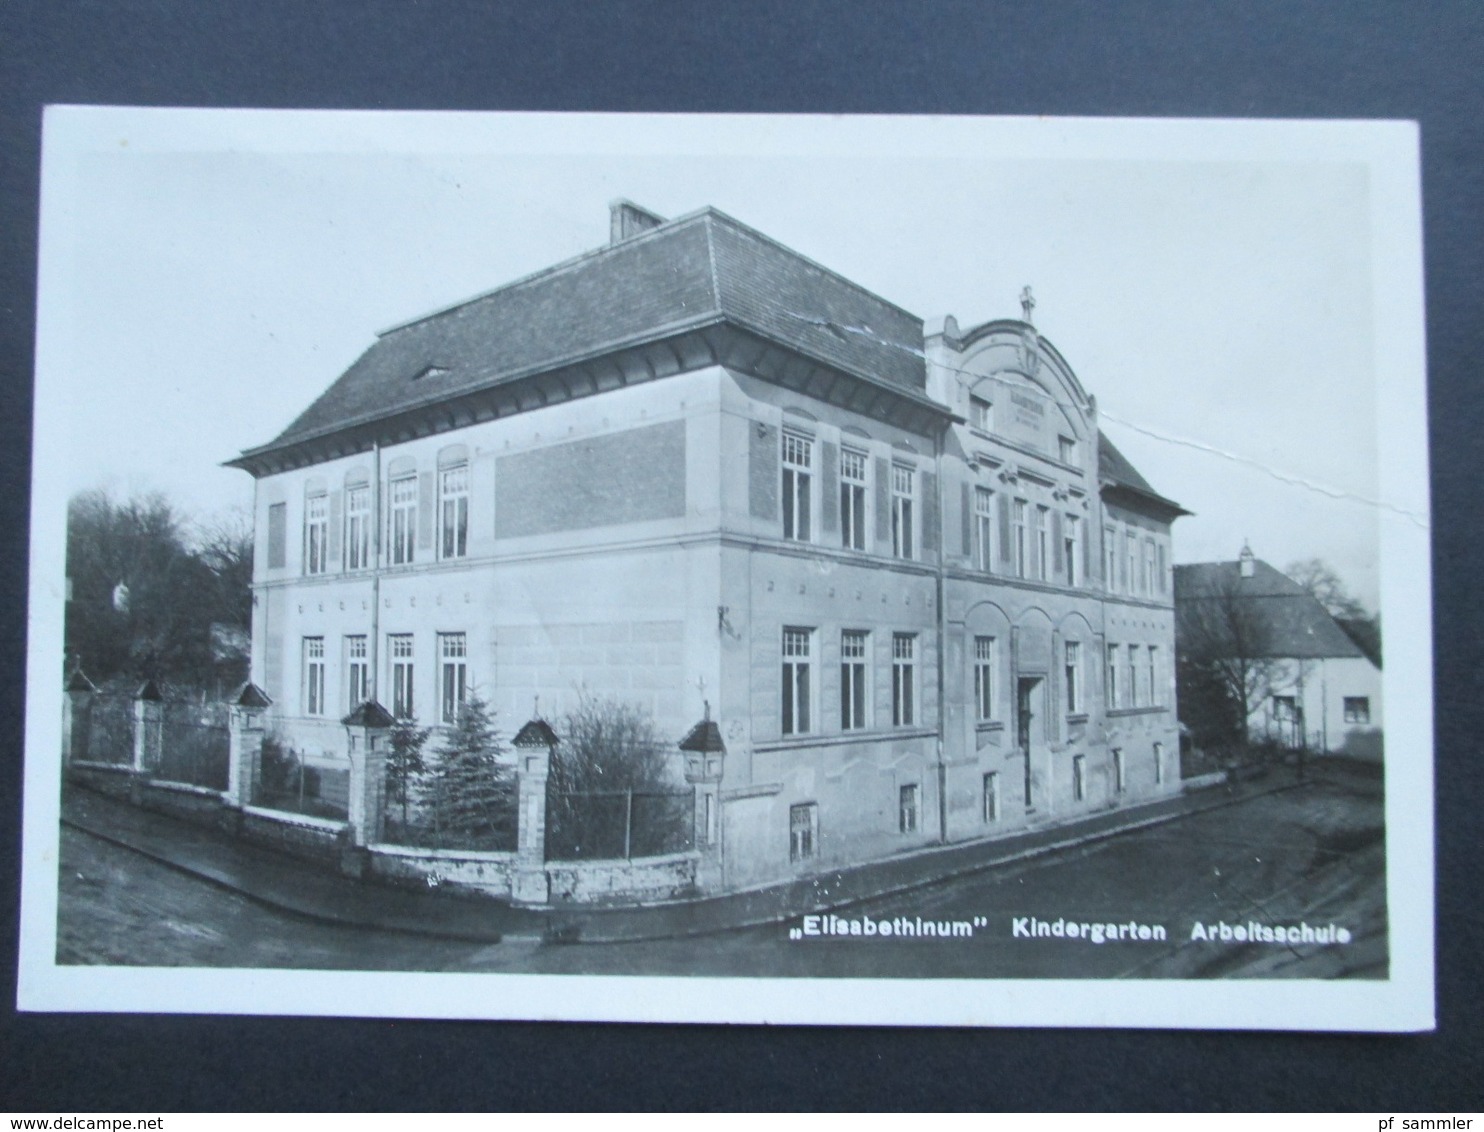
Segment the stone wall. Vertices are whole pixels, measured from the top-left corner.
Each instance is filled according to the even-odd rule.
[[[627,903],[661,901],[697,895],[695,885],[698,856],[695,852],[643,859],[548,863],[545,867],[550,889],[550,902],[555,905],[567,903]]]
[[[369,864],[372,876],[391,881],[411,882],[432,887],[447,883],[504,899],[511,896],[511,875],[515,858],[515,853],[420,849],[376,844],[370,848]]]
[[[340,859],[340,841],[344,824],[244,807],[242,813],[241,837],[245,840],[298,857],[304,857],[338,866]]]

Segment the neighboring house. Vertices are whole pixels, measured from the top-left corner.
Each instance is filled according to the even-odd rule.
[[[231,461],[257,481],[252,679],[273,697],[276,727],[325,765],[347,758],[342,717],[367,698],[435,727],[450,724],[472,687],[494,705],[508,735],[530,716],[534,697],[554,722],[583,689],[638,704],[677,742],[708,707],[726,747],[721,792],[722,887],[734,888],[847,865],[930,844],[989,837],[1178,791],[1170,534],[1180,508],[1154,491],[1099,432],[1096,402],[1026,316],[961,330],[950,316],[926,331],[921,319],[711,208],[669,222],[624,201],[614,204],[610,245],[386,332],[278,438]]]
[[[1318,599],[1244,547],[1238,561],[1175,566],[1177,646],[1185,672],[1187,660],[1218,656],[1230,672],[1240,654],[1246,673],[1246,727],[1250,741],[1273,741],[1283,746],[1377,760],[1383,755],[1380,637],[1373,622],[1348,623],[1332,616]],[[1182,717],[1197,731],[1205,721],[1191,718],[1200,697],[1182,688]]]

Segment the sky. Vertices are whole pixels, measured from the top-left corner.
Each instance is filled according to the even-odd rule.
[[[980,120],[316,114],[266,112],[74,111],[49,116],[45,139],[38,393],[67,406],[55,448],[37,448],[70,492],[101,487],[120,497],[158,489],[199,520],[251,503],[251,477],[220,463],[275,436],[387,328],[606,243],[609,201],[623,196],[670,218],[711,204],[926,319],[953,313],[961,327],[1018,314],[1021,287],[1034,287],[1037,324],[1097,399],[1105,431],[1157,489],[1195,513],[1175,525],[1176,562],[1234,559],[1244,541],[1275,567],[1312,556],[1328,560],[1367,606],[1377,606],[1379,501],[1425,522],[1426,499],[1384,497],[1378,467],[1377,324],[1396,312],[1377,310],[1377,190],[1363,148],[1289,124],[1270,136],[1226,124],[1075,123]]]

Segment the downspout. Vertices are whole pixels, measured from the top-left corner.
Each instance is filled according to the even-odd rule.
[[[373,441],[373,496],[370,520],[373,527],[371,538],[373,550],[371,638],[368,661],[370,665],[368,676],[369,699],[379,703],[379,642],[380,580],[382,565],[381,456],[379,441]]]

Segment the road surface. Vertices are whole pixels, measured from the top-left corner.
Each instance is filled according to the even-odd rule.
[[[993,978],[1387,977],[1385,854],[1380,779],[1333,772],[1320,781],[1084,846],[964,876],[840,911],[836,922],[802,920],[685,939],[616,944],[545,944],[535,938],[512,938],[490,945],[334,926],[282,913],[71,828],[62,829],[58,961],[71,964],[546,973]],[[1242,941],[1252,925],[1335,934],[1334,942]],[[902,934],[926,921],[947,937]],[[829,929],[849,931],[853,920],[861,935],[829,935]]]

